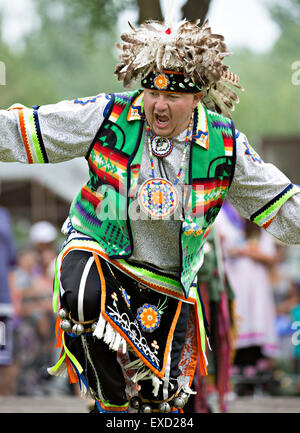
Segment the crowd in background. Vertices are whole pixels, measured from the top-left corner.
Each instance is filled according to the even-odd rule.
[[[27,245],[22,248],[17,248],[8,214],[5,209],[0,208],[0,218],[7,223],[0,226],[0,266],[1,272],[0,295],[0,322],[4,323],[3,336],[4,340],[0,342],[0,395],[42,396],[60,392],[67,393],[74,392],[65,381],[58,381],[48,374],[47,369],[56,362],[58,353],[56,346],[55,325],[56,319],[52,307],[53,280],[57,247],[58,230],[48,221],[41,221],[33,224],[28,233]],[[5,309],[1,312],[1,308],[6,305]],[[3,284],[6,280],[8,284]]]
[[[300,278],[297,274],[299,255],[291,255],[291,248],[279,243],[262,230],[240,218],[232,207],[227,202],[217,219],[217,231],[222,249],[225,272],[234,293],[236,313],[237,329],[232,366],[233,391],[238,395],[254,395],[260,378],[265,377],[264,387],[260,387],[260,391],[273,393],[268,386],[275,378],[282,388],[289,388],[293,394],[300,395],[300,380],[293,378],[300,376]],[[40,396],[58,394],[77,394],[77,388],[70,385],[67,380],[50,376],[46,370],[56,362],[59,351],[56,347],[55,326],[56,318],[52,310],[52,297],[55,260],[58,250],[56,241],[59,232],[53,225],[46,221],[37,222],[29,229],[27,246],[17,250],[8,212],[0,207],[0,323],[5,324],[0,329],[0,395]],[[288,371],[291,375],[288,380],[285,375]],[[280,381],[284,376],[286,381]]]
[[[237,334],[234,343],[234,348],[231,378],[235,385],[234,389],[237,394],[241,396],[259,393],[289,393],[295,395],[300,395],[299,367],[300,355],[300,340],[297,336],[297,329],[300,329],[300,300],[299,247],[290,247],[277,240],[255,224],[242,218],[229,203],[226,201],[217,219],[216,224],[222,247],[224,271],[234,295]]]

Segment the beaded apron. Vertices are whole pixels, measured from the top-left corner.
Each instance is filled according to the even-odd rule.
[[[122,283],[119,282],[121,278],[116,278],[112,269],[108,263],[102,261],[103,268],[107,276],[107,272],[111,272],[111,278],[105,278],[106,282],[101,281],[101,314],[105,321],[110,324],[117,334],[122,336],[138,356],[159,378],[164,376],[167,360],[172,341],[175,328],[180,314],[182,301],[168,297],[160,293],[156,292],[128,277],[121,275]],[[115,338],[119,338],[110,330],[112,342],[106,341],[113,346]]]

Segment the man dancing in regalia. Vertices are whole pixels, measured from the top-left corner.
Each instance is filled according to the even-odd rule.
[[[62,229],[67,238],[57,259],[53,303],[58,315],[56,332],[62,349],[58,363],[49,369],[50,375],[68,375],[71,382],[79,381],[83,392],[95,399],[94,411],[108,413],[144,412],[182,412],[189,397],[196,365],[203,376],[207,373],[206,351],[209,332],[196,277],[203,263],[203,246],[225,198],[231,202],[243,217],[250,219],[286,243],[300,243],[300,189],[273,165],[264,163],[248,142],[246,136],[235,128],[230,114],[238,100],[235,89],[241,89],[238,77],[222,62],[228,52],[222,36],[212,33],[208,23],[199,24],[199,20],[174,22],[169,14],[164,23],[148,22],[121,35],[120,60],[115,72],[126,88],[135,86],[139,89],[119,94],[112,93],[29,108],[17,104],[0,112],[0,160],[27,163],[54,163],[85,156],[89,168],[89,180],[81,189],[71,205],[69,215]]]

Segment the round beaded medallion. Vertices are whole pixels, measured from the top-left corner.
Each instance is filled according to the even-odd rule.
[[[176,190],[173,184],[166,179],[158,178],[146,180],[141,186],[139,192],[139,202],[142,209],[149,215],[153,217],[160,218],[164,218],[168,217],[172,215],[176,209],[178,204],[178,198]]]
[[[149,332],[151,333],[159,327],[161,318],[161,314],[158,310],[154,305],[146,304],[145,303],[142,307],[138,308],[137,313],[137,319],[140,324],[140,325],[144,331]]]
[[[153,154],[157,157],[161,158],[165,157],[170,154],[173,148],[173,140],[169,138],[161,137],[157,136],[153,136],[151,139],[151,149]]]

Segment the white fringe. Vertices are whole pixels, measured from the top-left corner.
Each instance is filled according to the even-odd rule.
[[[111,342],[112,344],[114,337],[114,330],[112,326],[108,323],[106,323],[105,333],[103,339],[106,344],[110,345]]]
[[[121,341],[122,338],[120,334],[117,333],[117,335],[115,335],[114,343],[113,344],[111,348],[113,349],[111,350],[117,351],[119,349]]]
[[[54,370],[54,367],[51,367],[47,368],[47,371],[50,375],[60,377],[67,377],[67,368],[65,360],[61,363],[61,364],[57,370]]]
[[[211,347],[209,338],[206,336],[206,340],[210,351],[212,351],[212,348]]]
[[[126,353],[127,349],[127,344],[125,339],[108,323],[101,313],[100,314],[99,319],[95,330],[93,334],[96,338],[101,339],[109,346],[109,348],[115,351],[122,350],[122,353]]]
[[[125,365],[124,368],[127,370],[131,368],[142,368],[144,365],[143,361],[138,358],[137,359],[131,362],[130,363]]]
[[[162,382],[157,376],[153,376],[155,377],[152,377],[153,393],[154,396],[157,397],[159,389],[159,385],[160,386]]]
[[[95,330],[92,335],[99,339],[101,339],[103,337],[104,329],[105,329],[106,321],[102,315],[101,313],[99,317],[99,319]]]
[[[127,344],[125,339],[123,338],[122,337],[120,345],[120,349],[121,349],[123,354],[125,354],[127,351]]]
[[[146,367],[143,361],[138,358],[130,363],[125,365],[124,368],[127,370],[133,368],[133,369],[137,369],[136,373],[131,377],[131,381],[134,383],[138,383],[139,381],[151,379],[152,380],[153,390],[153,394],[155,397],[158,395],[159,387],[160,386],[162,382],[150,369]]]
[[[81,384],[81,388],[80,395],[82,398],[89,399],[91,398],[94,399],[94,395],[92,391],[88,388],[86,386],[83,381],[80,380]]]
[[[196,395],[197,393],[197,392],[192,390],[188,385],[186,385],[182,388],[183,392],[184,392],[189,395]]]

